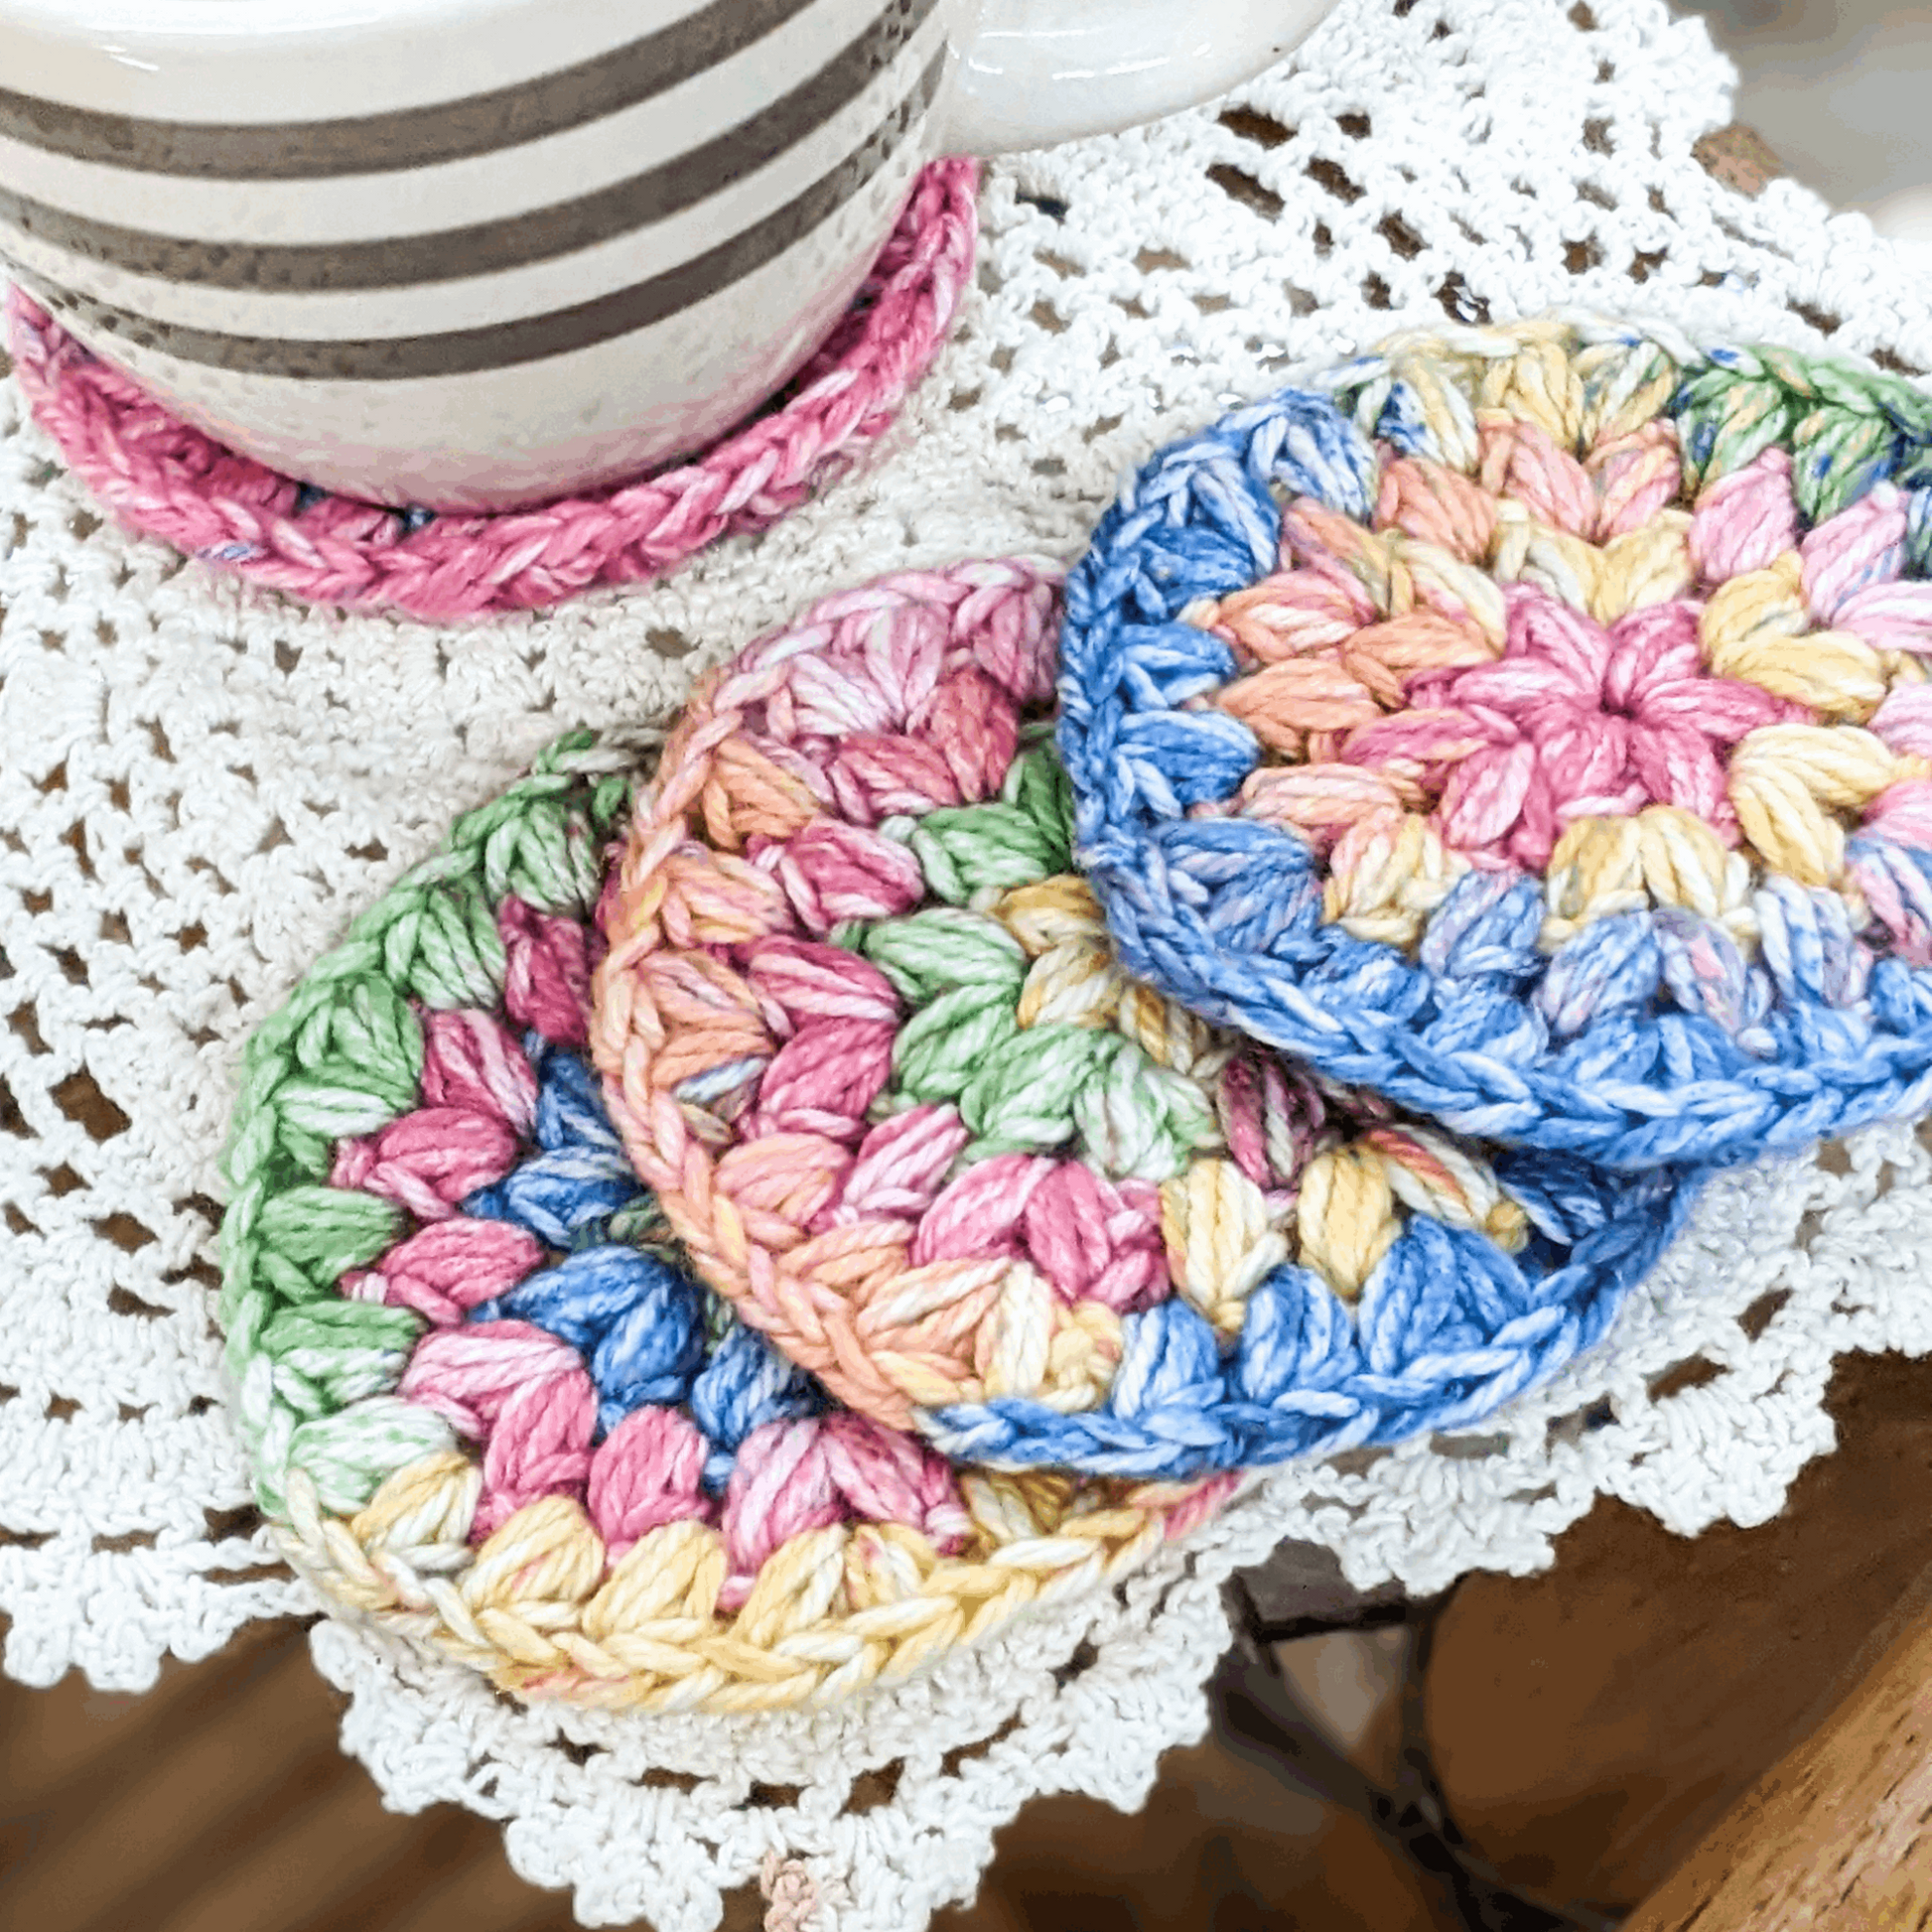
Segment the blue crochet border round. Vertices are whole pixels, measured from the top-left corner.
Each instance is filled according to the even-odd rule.
[[[1571,1037],[1553,1043],[1529,998],[1552,961],[1536,947],[1542,912],[1540,881],[1469,873],[1438,910],[1419,960],[1323,921],[1322,878],[1309,846],[1284,827],[1188,812],[1231,797],[1262,756],[1247,726],[1213,707],[1188,707],[1236,674],[1228,645],[1178,618],[1190,604],[1241,590],[1277,569],[1282,490],[1366,523],[1378,465],[1371,436],[1406,454],[1440,457],[1413,394],[1374,357],[1333,370],[1330,389],[1288,388],[1161,451],[1129,482],[1067,581],[1061,647],[1059,749],[1076,793],[1076,861],[1088,872],[1127,969],[1209,1021],[1246,1033],[1338,1081],[1374,1091],[1474,1138],[1568,1153],[1619,1170],[1733,1164],[1932,1108],[1932,971],[1880,956],[1861,1001],[1834,1004],[1829,936],[1809,926],[1794,893],[1788,945],[1768,960],[1776,992],[1759,1034],[1771,1046],[1758,1058],[1708,1018],[1645,1001],[1602,1009]],[[1376,407],[1368,433],[1344,411],[1364,396]],[[1689,383],[1672,404],[1697,432]],[[1898,466],[1873,463],[1859,494]]]
[[[1239,1336],[1225,1349],[1205,1317],[1176,1296],[1123,1321],[1123,1358],[1103,1406],[1066,1415],[1036,1400],[1003,1399],[924,1412],[919,1430],[948,1456],[1006,1467],[1062,1467],[1099,1475],[1179,1478],[1262,1467],[1297,1458],[1473,1427],[1514,1397],[1540,1385],[1605,1334],[1631,1289],[1646,1276],[1686,1220],[1703,1172],[1617,1175],[1577,1161],[1534,1154],[1501,1156],[1494,1169],[1499,1185],[1528,1208],[1535,1231],[1521,1255],[1509,1256],[1486,1236],[1414,1214],[1350,1311],[1311,1270],[1283,1262],[1251,1292]]]

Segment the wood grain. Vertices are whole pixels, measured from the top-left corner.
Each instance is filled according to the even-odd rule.
[[[1927,1932],[1932,1926],[1932,1613],[1921,1603],[1907,1626],[1834,1715],[1766,1774],[1668,1881],[1625,1922],[1629,1932]]]
[[[1771,181],[1785,174],[1784,166],[1765,140],[1751,127],[1734,122],[1702,136],[1694,145],[1693,154],[1706,171],[1723,184],[1754,200]]]
[[[1693,1540],[1670,1535],[1650,1517],[1607,1499],[1558,1541],[1556,1569],[1531,1579],[1467,1578],[1439,1624],[1428,1685],[1428,1734],[1455,1820],[1508,1880],[1540,1895],[1626,1908],[1657,1887],[1754,1780],[1825,1719],[1869,1660],[1869,1640],[1932,1554],[1932,1362],[1855,1355],[1842,1359],[1828,1397],[1840,1447],[1802,1471],[1780,1516],[1754,1529],[1715,1526]]]

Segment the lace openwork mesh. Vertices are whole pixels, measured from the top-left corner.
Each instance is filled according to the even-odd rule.
[[[142,1688],[164,1655],[207,1656],[249,1618],[312,1610],[250,1516],[208,1319],[219,1153],[240,1042],[361,908],[563,729],[661,718],[707,666],[822,593],[895,568],[1035,551],[1068,563],[1125,470],[1179,432],[1406,324],[1504,320],[1563,305],[1665,318],[1694,337],[1859,352],[1908,376],[1932,366],[1932,305],[1868,225],[1780,181],[1752,200],[1713,183],[1692,144],[1728,118],[1728,66],[1654,0],[1343,0],[1294,60],[1215,108],[988,170],[979,283],[948,351],[872,461],[759,540],[729,542],[662,586],[456,629],[295,608],[122,535],[61,470],[10,382],[0,388],[0,1589],[9,1673],[40,1685],[76,1666],[102,1687]],[[1283,1468],[1117,1589],[1046,1609],[906,1685],[822,1714],[637,1722],[500,1706],[477,1679],[335,1621],[316,1627],[317,1662],[352,1699],[344,1737],[399,1809],[450,1799],[501,1820],[516,1867],[537,1883],[574,1887],[581,1919],[699,1932],[777,1850],[818,1884],[820,1926],[903,1928],[973,1888],[997,1828],[1035,1793],[1071,1789],[1137,1803],[1163,1749],[1204,1729],[1200,1683],[1226,1639],[1218,1581],[1289,1535],[1331,1546],[1351,1581],[1435,1588],[1468,1568],[1532,1571],[1599,1492],[1651,1509],[1677,1531],[1773,1515],[1797,1469],[1832,1444],[1821,1396],[1839,1351],[1932,1346],[1913,1286],[1932,1250],[1932,1153],[1907,1129],[1875,1128],[1804,1160],[1725,1175],[1602,1346],[1472,1436]]]

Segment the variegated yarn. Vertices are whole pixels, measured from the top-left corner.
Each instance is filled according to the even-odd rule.
[[[1078,797],[1078,846],[1127,966],[1189,1009],[1464,1132],[1626,1169],[1740,1160],[1932,1106],[1932,705],[1922,660],[1932,633],[1932,397],[1898,378],[1777,348],[1695,347],[1667,332],[1549,318],[1516,327],[1410,336],[1238,413],[1153,459],[1108,513],[1068,585],[1060,743]]]
[[[1070,871],[1071,798],[1047,737],[1057,612],[1053,574],[1021,561],[895,577],[825,601],[701,685],[638,804],[600,915],[610,949],[594,980],[593,1048],[623,1143],[704,1279],[852,1407],[980,1462],[1177,1478],[1470,1424],[1594,1341],[1680,1220],[1692,1178],[1669,1171],[1620,1178],[1564,1155],[1488,1152],[1318,1083],[1123,976],[1086,884]]]
[[[898,1677],[1035,1603],[1126,1570],[1212,1510],[1233,1483],[1138,1484],[955,1470],[916,1441],[843,1410],[690,1279],[607,1121],[585,1047],[591,924],[605,847],[636,777],[636,753],[581,735],[561,742],[518,785],[458,823],[444,852],[399,883],[250,1041],[230,1156],[221,1312],[259,1498],[296,1565],[332,1598],[477,1668],[518,1696],[664,1710],[744,1710],[833,1699]]]
[[[5,301],[16,377],[68,464],[114,515],[209,567],[318,605],[393,611],[444,623],[495,612],[545,608],[600,587],[650,583],[723,539],[771,526],[875,442],[891,424],[943,345],[971,277],[977,239],[977,163],[949,158],[922,170],[882,252],[846,315],[780,395],[707,449],[621,487],[511,512],[464,514],[392,510],[308,487],[222,446],[166,410],[133,379],[97,357],[18,288]]]

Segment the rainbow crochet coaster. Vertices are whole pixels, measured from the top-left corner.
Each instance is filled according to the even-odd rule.
[[[1932,647],[1932,399],[1899,379],[1779,349],[1710,347],[1587,318],[1409,337],[1238,413],[1155,458],[1107,514],[1068,586],[1060,743],[1077,796],[1078,847],[1128,967],[1192,1010],[1464,1132],[1626,1169],[1741,1160],[1932,1105],[1932,698],[1921,656]]]
[[[1124,1573],[1214,1510],[1234,1484],[1119,1483],[957,1470],[910,1438],[841,1409],[691,1279],[612,1132],[585,1051],[591,928],[603,850],[638,775],[635,751],[581,735],[561,742],[521,783],[458,823],[443,853],[404,878],[248,1043],[229,1164],[221,1319],[258,1496],[293,1563],[333,1601],[480,1670],[517,1696],[656,1710],[745,1710],[829,1701],[908,1673],[1035,1603]]]
[[[72,470],[123,522],[207,564],[309,602],[443,621],[552,605],[593,588],[653,581],[723,537],[767,528],[886,429],[944,342],[972,273],[976,240],[976,163],[949,159],[923,171],[891,238],[842,325],[775,403],[695,459],[611,492],[500,514],[446,515],[385,509],[312,489],[228,450],[172,416],[129,378],[94,357],[17,289],[8,299],[14,365],[35,413]]]
[[[592,1044],[621,1137],[706,1282],[852,1407],[986,1463],[1178,1479],[1471,1424],[1595,1341],[1678,1224],[1693,1187],[1673,1170],[1618,1177],[1560,1153],[1487,1151],[1314,1080],[1276,1055],[1204,1025],[1119,970],[1090,891],[1071,869],[1071,799],[1045,722],[1058,611],[1052,574],[1021,561],[891,578],[823,603],[702,683],[638,805],[600,916],[611,947],[594,980]]]

